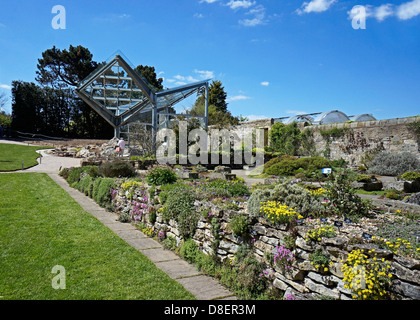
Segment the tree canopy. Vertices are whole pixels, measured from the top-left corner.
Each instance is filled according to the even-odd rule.
[[[163,78],[157,78],[157,75],[154,67],[150,66],[146,66],[140,65],[135,68],[135,71],[143,75],[143,77],[155,88],[151,88],[158,91],[162,91],[164,89],[162,84],[163,80]]]
[[[227,95],[225,91],[221,81],[216,80],[211,83],[209,87],[209,125],[214,125],[223,127],[231,125],[236,125],[239,123],[239,119],[235,117],[228,111],[227,106],[228,105],[226,101]],[[195,103],[190,112],[190,114],[195,115],[204,115],[205,111],[205,97],[204,93],[200,93]]]
[[[42,58],[38,60],[36,75],[36,81],[42,85],[48,85],[52,87],[57,87],[61,88],[69,86],[75,87],[92,72],[97,68],[98,63],[92,60],[93,56],[88,49],[80,45],[76,47],[70,45],[69,49],[60,50],[53,46],[53,48],[47,50],[42,53]]]
[[[104,64],[104,62],[99,63],[93,60],[93,54],[86,48],[80,45],[76,46],[70,45],[68,49],[60,49],[54,46],[50,49],[45,50],[38,61],[35,81],[40,85],[30,82],[14,81],[12,87],[12,125],[14,130],[48,135],[86,138],[110,138],[113,134],[113,127],[75,94],[75,88],[100,65]],[[163,90],[163,78],[157,78],[155,67],[139,65],[136,68],[157,91]]]

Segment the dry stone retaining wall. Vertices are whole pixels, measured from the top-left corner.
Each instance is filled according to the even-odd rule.
[[[338,229],[336,238],[322,238],[322,241],[315,243],[305,241],[306,232],[317,223],[314,219],[310,222],[306,219],[305,224],[297,225],[293,230],[284,225],[272,225],[263,218],[257,218],[251,225],[251,240],[246,240],[255,247],[255,255],[260,261],[265,262],[267,255],[274,252],[277,246],[284,245],[287,237],[294,236],[296,248],[293,252],[295,257],[292,267],[285,272],[275,266],[269,268],[272,285],[282,291],[285,296],[291,294],[297,299],[314,299],[320,296],[336,299],[345,300],[351,299],[352,293],[344,287],[342,267],[349,253],[355,249],[360,249],[367,255],[373,248],[380,258],[384,258],[391,263],[392,283],[390,290],[393,299],[420,299],[420,261],[395,255],[391,251],[379,248],[370,241],[361,240],[363,232],[375,233],[376,227],[363,217],[359,224],[352,223],[348,224],[344,223],[342,228]],[[195,201],[195,207],[198,213],[204,208],[209,208],[218,220],[220,227],[218,231],[219,240],[216,252],[213,251],[215,238],[210,220],[203,217],[199,220],[193,239],[201,250],[208,254],[215,253],[221,260],[233,258],[239,247],[245,243],[245,239],[233,235],[229,227],[229,223],[233,215],[246,212],[246,203],[239,203],[240,210],[235,211],[225,210],[209,202]],[[176,221],[172,220],[165,222],[157,211],[156,221],[152,224],[148,215],[144,216],[142,220],[147,226],[152,227],[157,231],[166,230],[166,236],[173,236],[179,245],[182,240]],[[314,267],[308,257],[317,249],[321,250],[330,257],[332,264],[327,272]],[[127,200],[121,190],[116,200],[121,211],[129,212],[131,201]],[[158,203],[158,195],[153,199],[149,199],[150,203]],[[328,218],[327,224],[333,224],[334,221]],[[159,204],[155,206],[156,212],[160,206]]]

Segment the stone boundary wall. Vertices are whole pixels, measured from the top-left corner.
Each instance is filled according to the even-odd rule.
[[[200,212],[204,209],[210,209],[220,225],[218,232],[219,243],[215,253],[212,248],[212,245],[216,239],[213,233],[211,221],[202,216],[199,221],[193,239],[201,250],[208,254],[214,253],[222,260],[232,259],[240,246],[246,243],[255,246],[255,255],[258,260],[265,263],[267,254],[273,253],[277,246],[284,245],[287,238],[294,235],[296,248],[293,252],[296,258],[291,267],[286,272],[275,266],[268,268],[273,286],[284,292],[284,296],[291,294],[297,299],[315,299],[320,296],[343,300],[351,300],[352,293],[344,287],[342,266],[348,255],[353,249],[361,249],[365,254],[370,255],[369,251],[374,249],[379,258],[384,258],[391,263],[392,283],[389,291],[392,295],[392,299],[420,299],[420,261],[393,254],[390,250],[380,249],[370,240],[363,240],[362,232],[374,232],[375,228],[369,222],[364,220],[357,224],[349,224],[343,223],[343,227],[338,229],[336,238],[324,238],[319,242],[314,243],[305,241],[306,232],[314,226],[306,223],[296,226],[293,230],[284,225],[274,226],[262,218],[255,219],[251,226],[251,233],[252,239],[245,240],[234,235],[230,229],[229,223],[234,215],[246,212],[246,202],[239,204],[239,210],[235,211],[222,209],[210,202],[196,200],[195,205],[196,212]],[[151,224],[149,214],[144,215],[141,220],[147,226],[152,228],[157,232],[164,229],[166,236],[174,237],[179,245],[182,241],[176,221],[172,220],[165,222],[158,210],[162,206],[158,202],[158,189],[153,199],[149,199],[149,204],[153,203],[156,210],[156,221]],[[330,257],[332,264],[327,271],[317,269],[309,262],[309,255],[317,249],[321,250]],[[131,212],[132,201],[136,199],[136,195],[133,196],[132,200],[128,200],[123,191],[119,190],[115,202],[117,211]],[[335,222],[329,217],[326,223],[330,225]]]
[[[333,160],[342,158],[349,162],[350,166],[355,167],[360,165],[366,152],[374,152],[378,150],[384,150],[392,152],[402,152],[406,151],[415,154],[420,158],[420,138],[406,126],[414,122],[420,122],[420,117],[411,117],[381,120],[356,122],[340,123],[306,126],[313,134],[315,149],[317,155],[323,156],[327,148],[329,158]],[[246,122],[242,122],[235,130],[251,130],[255,128],[271,129],[275,119],[265,119]],[[329,144],[319,131],[323,130],[329,130],[334,129],[344,129],[345,133],[341,136],[331,138]],[[299,126],[303,129],[303,122],[299,122]]]

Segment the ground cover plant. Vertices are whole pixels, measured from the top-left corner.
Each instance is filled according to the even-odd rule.
[[[37,150],[44,149],[49,149],[49,147],[34,146],[30,146],[10,144],[6,144],[0,143],[0,171],[13,171],[22,169],[22,161],[23,163],[23,170],[34,166],[38,164],[37,157],[38,159],[41,155],[35,151]]]
[[[25,173],[21,174],[0,174],[3,195],[0,200],[0,250],[2,257],[0,263],[0,278],[2,299],[60,299],[191,299],[195,298],[179,284],[171,279],[144,256],[121,239],[99,221],[85,211],[62,189],[45,174]],[[52,288],[51,282],[54,275],[50,272],[55,265],[62,265],[66,271],[66,290],[56,290]]]

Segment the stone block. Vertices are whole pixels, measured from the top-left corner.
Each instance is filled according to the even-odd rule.
[[[225,241],[226,240],[221,240],[219,246],[222,249],[230,253],[236,253],[238,249],[239,246],[233,243]]]
[[[273,282],[273,286],[283,291],[287,290],[288,287],[289,289],[289,286],[284,282],[276,278]]]
[[[395,279],[392,282],[391,290],[404,296],[415,300],[420,300],[420,287],[412,284]]]
[[[411,282],[420,286],[420,270],[411,270],[403,266],[396,262],[392,262],[391,266],[393,267],[394,271],[393,273],[400,279],[406,281]]]
[[[308,278],[306,278],[304,282],[305,283],[305,287],[312,291],[320,294],[323,295],[334,298],[334,299],[338,299],[340,298],[340,294],[338,290],[336,289],[330,289],[321,284],[318,284],[314,282]]]
[[[330,266],[329,267],[329,271],[334,275],[339,278],[343,278],[344,276],[343,272],[341,271],[343,264],[339,262],[337,262]]]
[[[334,286],[337,284],[339,279],[336,277],[332,275],[323,275],[313,272],[309,272],[307,275],[309,278],[317,282],[327,286],[329,287]]]
[[[303,285],[299,283],[292,280],[288,279],[281,274],[277,272],[276,271],[275,276],[276,278],[283,282],[292,287],[296,290],[302,293],[306,293],[310,291]]]
[[[420,260],[410,258],[410,259],[403,257],[396,255],[398,256],[394,256],[394,261],[398,262],[400,265],[412,270],[420,270]]]

